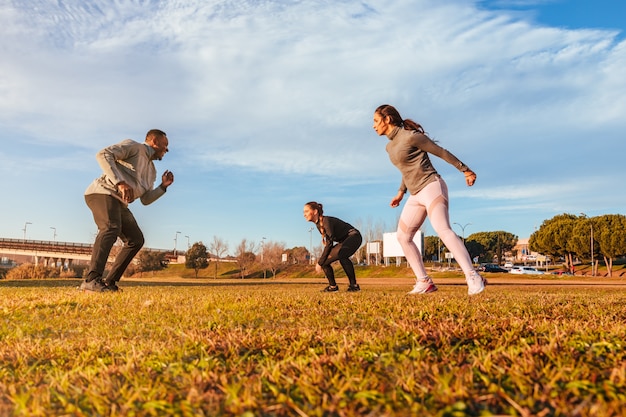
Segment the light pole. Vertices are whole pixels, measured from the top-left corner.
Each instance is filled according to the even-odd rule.
[[[28,225],[32,225],[32,223],[30,222],[25,222],[24,228],[22,229],[24,234],[23,235],[23,239],[25,243],[26,240],[26,235],[27,227]]]
[[[189,251],[190,245],[190,237],[187,235],[185,235],[185,236],[187,240],[187,245]]]
[[[181,232],[180,231],[176,231],[174,241],[174,256],[176,256],[177,252],[177,238],[180,233],[181,235]]]
[[[312,235],[313,227],[311,226],[309,230],[310,238],[309,252],[310,264],[313,264],[312,244]]]
[[[456,222],[452,224],[455,224],[462,228],[462,239],[464,244],[465,242],[465,228],[473,223],[468,223],[464,225],[462,225],[459,223]]]
[[[53,229],[53,242],[56,241],[56,235],[57,237],[56,228],[54,227],[50,227],[50,229]]]

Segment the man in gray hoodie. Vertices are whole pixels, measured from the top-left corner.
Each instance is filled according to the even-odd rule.
[[[128,139],[103,149],[95,156],[104,174],[93,181],[85,192],[85,200],[93,215],[98,231],[93,248],[88,275],[80,287],[81,290],[96,292],[118,291],[117,283],[132,260],[144,245],[144,236],[127,205],[139,198],[144,205],[151,204],[163,195],[174,180],[174,174],[167,170],[163,173],[161,184],[153,189],[156,178],[156,171],[153,161],[162,159],[168,151],[168,139],[166,133],[156,128],[147,132],[145,142],[141,143]],[[124,244],[105,280],[103,274],[112,248],[119,237]]]

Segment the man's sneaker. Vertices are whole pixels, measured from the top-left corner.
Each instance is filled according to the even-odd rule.
[[[326,287],[321,291],[324,292],[338,292],[339,290],[337,285],[333,286],[330,285]]]
[[[438,290],[438,289],[429,276],[425,279],[419,279],[412,290],[406,294],[425,294],[434,292]]]
[[[82,282],[79,288],[81,291],[98,292],[110,292],[111,290],[103,283],[101,279],[95,279],[90,281],[86,281],[86,280]]]
[[[359,292],[361,290],[359,285],[357,284],[353,285],[350,285],[347,290],[349,292]]]
[[[117,285],[117,281],[107,281],[109,280],[105,281],[105,284],[108,289],[113,292],[121,291],[121,290]]]
[[[474,271],[466,279],[468,287],[468,295],[475,295],[480,293],[484,291],[485,287],[487,284],[487,280],[481,276],[478,272]]]

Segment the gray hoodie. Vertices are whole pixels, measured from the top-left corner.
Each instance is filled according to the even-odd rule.
[[[150,204],[162,196],[166,191],[161,187],[153,188],[156,180],[156,170],[152,158],[155,151],[147,144],[127,139],[103,149],[96,154],[96,158],[103,172],[102,176],[94,180],[85,191],[85,195],[96,194],[104,194],[113,196],[126,205],[127,204],[121,197],[117,190],[117,184],[123,181],[132,187],[135,198],[139,198],[144,205]]]

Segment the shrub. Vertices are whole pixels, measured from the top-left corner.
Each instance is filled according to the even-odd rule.
[[[70,269],[64,270],[60,272],[59,276],[62,278],[78,278],[82,277],[86,274],[86,270],[88,273],[88,267],[85,265],[73,265]]]
[[[9,280],[14,279],[14,280],[21,279],[35,279],[54,278],[58,278],[60,274],[58,268],[47,267],[40,265],[27,264],[23,264],[8,271],[5,278]]]
[[[125,272],[125,275],[131,276],[137,272],[143,272],[158,271],[164,269],[165,265],[165,253],[160,251],[156,251],[144,249],[138,255],[134,263],[131,263]]]

